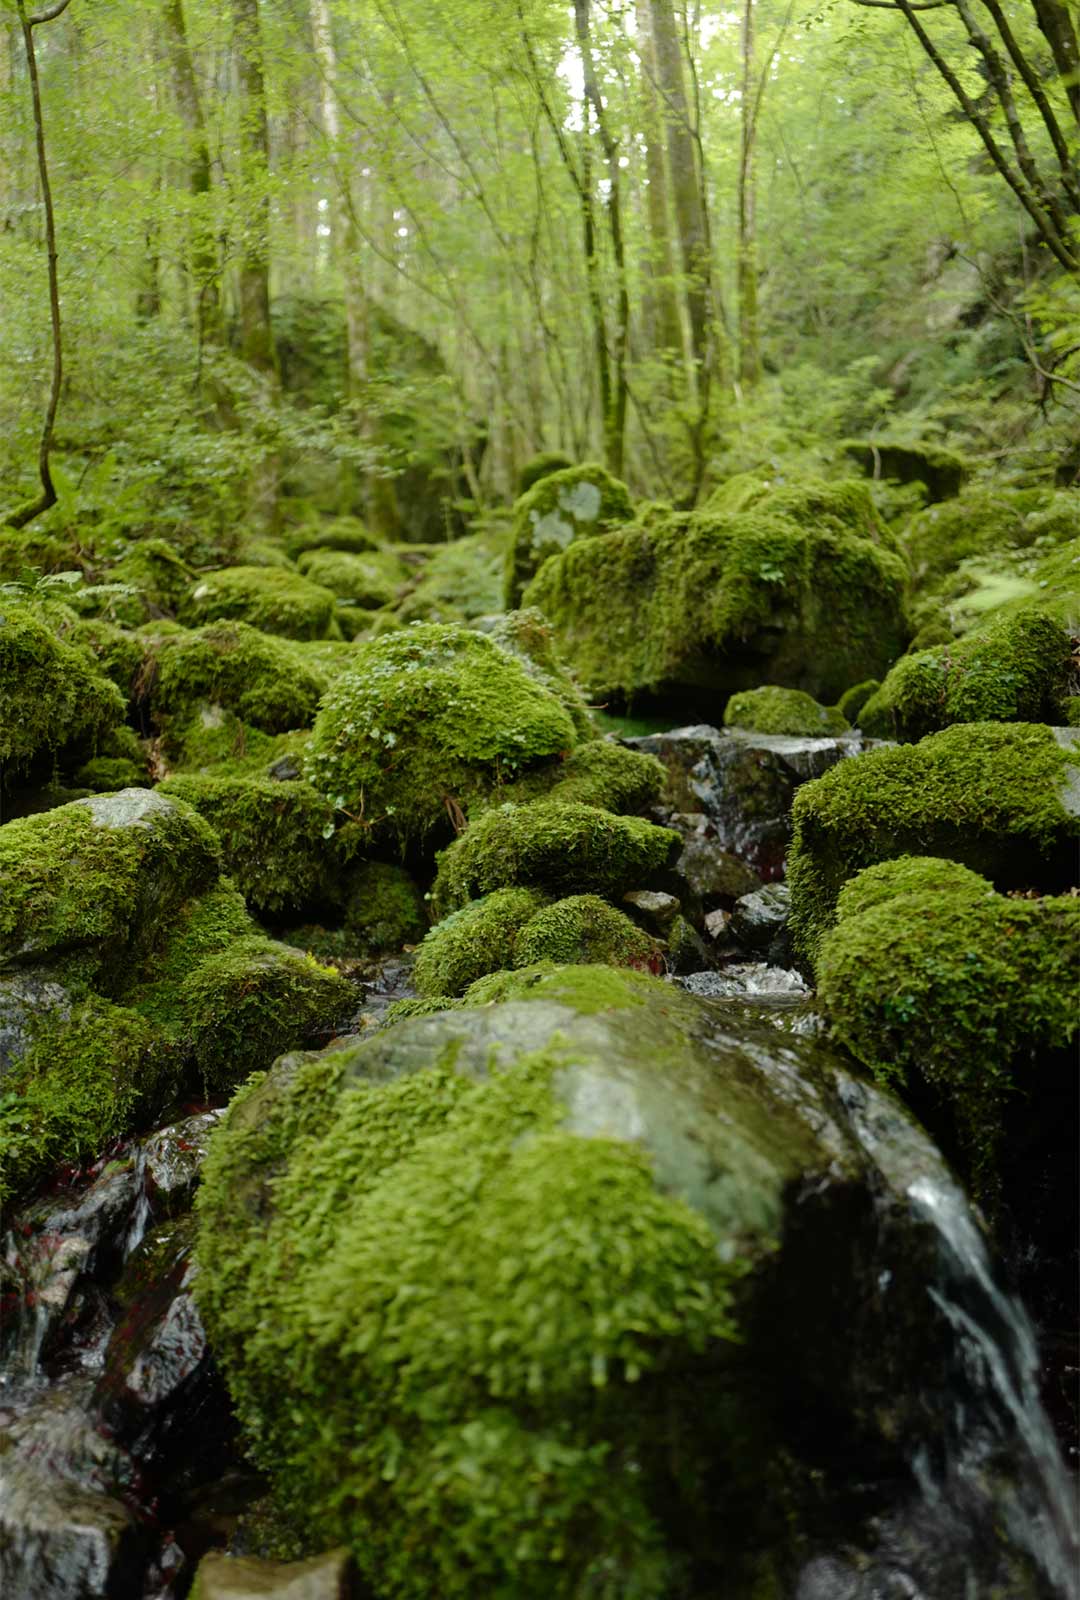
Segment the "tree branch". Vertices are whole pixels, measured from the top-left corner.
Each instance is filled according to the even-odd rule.
[[[32,14],[27,20],[30,27],[34,27],[58,18],[68,7],[70,0],[57,0],[56,4],[40,12]]]

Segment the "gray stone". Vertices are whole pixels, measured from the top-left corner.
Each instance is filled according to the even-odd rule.
[[[680,911],[680,902],[676,896],[659,891],[645,890],[630,890],[622,897],[631,914],[652,931],[663,938]]]
[[[751,950],[769,954],[769,959],[776,963],[782,953],[782,938],[790,913],[790,891],[784,883],[773,883],[740,898],[734,908],[730,928],[731,935],[741,944]]]
[[[64,1020],[70,1015],[71,1001],[67,990],[62,983],[42,968],[10,973],[0,978],[0,1085],[7,1069],[22,1059],[31,1045],[35,1028],[44,1020],[50,1018]]]

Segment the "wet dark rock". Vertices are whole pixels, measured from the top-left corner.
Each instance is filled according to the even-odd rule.
[[[709,964],[711,959],[710,952],[701,936],[687,919],[680,915],[674,921],[669,931],[667,963],[670,971],[674,973],[685,973],[694,972]]]
[[[714,839],[694,835],[687,839],[674,871],[682,878],[693,895],[709,910],[721,902],[731,903],[761,887],[761,880],[757,873],[737,856],[727,851]]]
[[[622,903],[627,907],[630,914],[645,927],[663,938],[680,912],[680,902],[675,895],[653,890],[631,890],[622,897]]]
[[[719,971],[700,971],[681,978],[680,986],[689,992],[704,998],[720,999],[764,996],[775,997],[780,996],[804,999],[811,991],[798,971],[770,966],[762,962],[729,964]]]
[[[192,1198],[211,1135],[223,1115],[219,1109],[196,1114],[154,1132],[141,1143],[140,1152],[147,1198],[152,1214],[159,1217],[171,1216],[187,1209]]]
[[[741,945],[751,951],[761,953],[772,966],[787,966],[791,959],[790,941],[785,937],[790,909],[790,892],[784,883],[772,883],[757,891],[740,898],[734,909],[730,926],[730,934]]]
[[[90,1492],[30,1471],[13,1471],[9,1467],[0,1490],[0,1583],[5,1600],[103,1600],[139,1594],[149,1538],[129,1510],[115,1497]]]
[[[757,734],[736,730],[722,730],[703,724],[622,741],[630,747],[658,756],[668,771],[664,802],[678,813],[707,815],[718,845],[752,866],[766,880],[779,876],[791,834],[790,812],[793,795],[801,783],[820,776],[840,761],[874,747],[877,743],[854,733],[832,739]]]
[[[304,1561],[286,1563],[213,1553],[205,1557],[199,1567],[190,1600],[349,1600],[356,1593],[348,1551],[334,1550]]]
[[[284,782],[291,782],[299,780],[303,777],[303,773],[300,761],[294,756],[289,754],[280,757],[267,767],[266,776],[272,780]]]

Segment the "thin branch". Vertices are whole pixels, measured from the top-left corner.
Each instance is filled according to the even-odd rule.
[[[1002,41],[1041,115],[1057,155],[1066,192],[1075,209],[1080,212],[1080,183],[1068,144],[1040,81],[1031,64],[1012,32],[999,0],[981,0],[994,21]]]
[[[57,0],[56,4],[40,12],[31,15],[27,20],[29,26],[34,27],[58,18],[68,7],[70,0]]]

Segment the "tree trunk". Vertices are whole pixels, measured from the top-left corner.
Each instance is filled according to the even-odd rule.
[[[232,0],[234,31],[234,54],[240,101],[241,184],[254,190],[254,200],[248,209],[243,235],[239,276],[240,350],[245,361],[269,378],[276,379],[276,359],[270,316],[269,273],[269,194],[270,154],[258,0]]]
[[[683,330],[674,281],[674,256],[669,210],[667,173],[657,82],[656,57],[649,0],[636,0],[638,46],[642,67],[641,104],[641,127],[646,143],[647,211],[650,245],[644,312],[651,349],[679,362],[685,361]]]
[[[738,234],[737,259],[737,279],[739,342],[739,374],[745,389],[754,388],[761,378],[758,311],[758,278],[755,218],[756,196],[755,156],[758,99],[754,78],[754,0],[743,0],[741,52],[741,132],[737,190]]]
[[[219,262],[214,236],[211,201],[212,181],[211,163],[203,113],[190,50],[181,0],[164,0],[162,16],[176,102],[188,136],[188,187],[192,200],[192,214],[188,245],[188,266],[195,298],[195,321],[200,344],[222,342],[222,329]]]
[[[1032,0],[1039,26],[1049,44],[1057,70],[1063,81],[1074,119],[1080,124],[1080,44],[1075,23],[1068,4],[1058,0]]]

